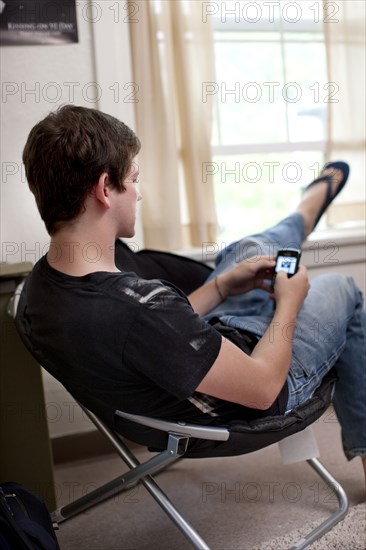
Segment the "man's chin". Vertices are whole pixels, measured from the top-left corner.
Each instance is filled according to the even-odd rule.
[[[118,236],[118,238],[122,238],[127,239],[131,238],[135,236],[135,230],[134,228],[130,231],[126,231],[126,230],[122,232]]]

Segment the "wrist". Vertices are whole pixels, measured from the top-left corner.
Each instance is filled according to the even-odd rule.
[[[286,319],[286,322],[291,322],[296,321],[298,312],[297,308],[292,301],[280,300],[282,301],[276,301],[276,315],[282,317]]]
[[[216,276],[214,279],[214,285],[217,293],[220,298],[221,301],[224,301],[227,296],[224,286],[222,283],[222,277]]]

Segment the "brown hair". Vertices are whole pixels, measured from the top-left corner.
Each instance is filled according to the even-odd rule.
[[[123,183],[131,167],[132,160],[140,150],[140,141],[131,129],[122,122],[111,116],[93,109],[69,105],[65,105],[49,115],[33,127],[28,137],[23,153],[23,160],[29,186],[35,197],[40,214],[50,235],[56,233],[66,222],[74,219],[83,211],[85,199],[103,172],[108,173],[111,187],[118,189],[122,192],[125,188]]]

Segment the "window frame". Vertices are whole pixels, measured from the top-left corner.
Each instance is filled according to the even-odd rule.
[[[261,18],[257,21],[251,21],[243,17],[237,18],[237,16],[223,19],[222,14],[220,18],[217,16],[212,18],[213,39],[215,44],[215,33],[220,31],[229,32],[271,32],[280,33],[280,41],[281,46],[283,67],[285,67],[284,54],[285,33],[289,32],[294,33],[318,33],[323,38],[319,41],[324,43],[323,25],[319,18],[315,18],[315,10],[314,13],[314,20],[305,19],[299,19],[296,23],[284,20],[283,17],[271,19]],[[245,144],[226,145],[220,144],[212,144],[212,152],[213,156],[224,155],[249,154],[257,153],[286,152],[318,150],[326,156],[327,140],[292,142],[289,139],[288,108],[288,102],[286,102],[286,142],[276,142]],[[215,97],[214,108],[216,111],[218,121],[217,126],[218,133],[220,136],[220,119],[218,102]],[[293,38],[290,42],[296,42]],[[299,40],[298,42],[304,42],[303,40]]]

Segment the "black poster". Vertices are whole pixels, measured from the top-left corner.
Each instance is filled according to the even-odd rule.
[[[7,45],[64,44],[78,42],[78,38],[75,0],[0,0],[0,45]]]

